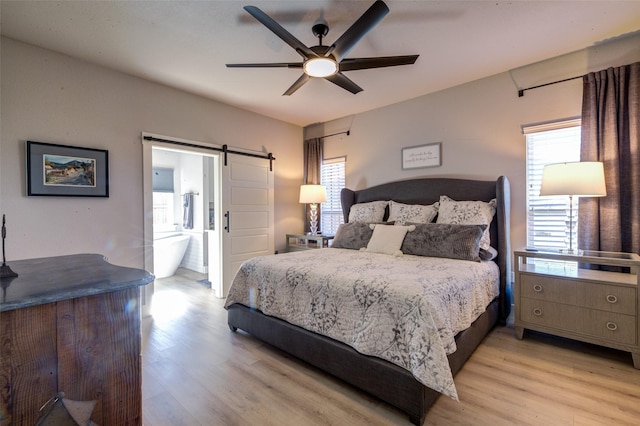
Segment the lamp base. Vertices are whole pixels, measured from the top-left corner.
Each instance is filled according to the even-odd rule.
[[[0,278],[5,278],[16,277],[19,275],[18,274],[11,270],[11,269],[8,265],[4,264],[0,267]]]
[[[317,235],[318,233],[318,219],[317,210],[318,204],[316,203],[310,203],[310,235]]]

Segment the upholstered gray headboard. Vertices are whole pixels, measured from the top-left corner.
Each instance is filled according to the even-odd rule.
[[[423,178],[392,182],[356,191],[346,188],[342,190],[341,195],[342,208],[345,222],[347,222],[350,209],[353,204],[381,200],[392,200],[408,204],[420,204],[427,205],[439,201],[440,195],[446,195],[455,200],[460,201],[466,200],[489,201],[496,198],[496,214],[490,226],[490,231],[492,246],[499,252],[495,260],[500,268],[500,287],[501,291],[500,300],[500,317],[503,324],[509,315],[511,304],[511,290],[509,284],[511,273],[510,222],[510,187],[508,179],[504,176],[500,176],[496,181],[485,181],[449,178]]]

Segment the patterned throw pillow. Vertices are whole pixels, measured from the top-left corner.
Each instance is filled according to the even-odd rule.
[[[492,199],[490,202],[476,201],[456,201],[451,199],[447,196],[440,196],[440,206],[439,204],[437,223],[448,224],[474,224],[478,225],[482,224],[487,225],[482,237],[480,244],[480,248],[487,250],[490,246],[490,241],[489,226],[496,211],[496,200]]]
[[[416,226],[410,225],[412,226],[391,226],[380,224],[372,224],[370,225],[373,229],[373,234],[366,248],[360,249],[363,251],[378,253],[388,254],[396,256],[402,256],[402,252],[400,248],[407,233],[414,230]]]
[[[385,210],[388,204],[388,201],[374,201],[372,202],[356,204],[351,206],[349,214],[348,222],[363,222],[370,223],[383,221]]]
[[[389,221],[395,221],[396,224],[400,225],[404,225],[408,223],[430,223],[434,219],[438,212],[438,207],[439,203],[437,202],[431,205],[410,205],[392,201],[389,202]]]
[[[479,255],[480,247],[480,240],[487,225],[467,225],[445,224],[429,223],[431,224],[416,224],[413,232],[407,234],[402,245],[401,249],[404,254],[408,254],[423,256],[447,258],[475,261],[479,262],[481,259]]]
[[[359,250],[362,248],[366,247],[370,240],[373,232],[368,223],[360,222],[350,222],[348,223],[340,224],[337,230],[331,247],[335,248],[339,248]]]

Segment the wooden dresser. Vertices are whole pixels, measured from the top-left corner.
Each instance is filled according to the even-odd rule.
[[[515,285],[514,289],[515,307],[514,323],[517,337],[522,340],[525,328],[631,352],[635,369],[640,369],[640,275],[640,258],[637,254],[582,251],[575,255],[551,252],[515,251],[514,256]],[[587,265],[603,265],[627,268],[628,272],[615,272],[587,269]]]
[[[111,265],[100,255],[92,253],[8,262],[11,269],[20,275],[16,278],[1,279],[2,291],[0,304],[0,425],[33,425],[38,417],[40,407],[59,391],[64,392],[66,398],[73,400],[97,400],[90,420],[100,425],[142,425],[141,390],[141,340],[139,287],[153,281],[154,276],[143,270]]]

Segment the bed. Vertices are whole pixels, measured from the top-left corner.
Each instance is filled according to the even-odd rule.
[[[424,375],[429,375],[429,371],[415,372],[399,361],[397,354],[385,359],[380,356],[367,355],[368,351],[357,351],[359,341],[344,343],[335,334],[310,331],[322,329],[322,323],[317,327],[299,326],[290,318],[283,319],[265,314],[251,302],[233,296],[225,305],[228,311],[228,323],[231,330],[240,329],[361,389],[406,412],[412,424],[421,425],[429,408],[442,393],[455,397],[455,390],[436,382],[435,390],[425,384]],[[508,283],[510,272],[509,216],[510,212],[509,183],[506,177],[500,177],[495,181],[487,181],[447,178],[423,178],[393,182],[357,191],[343,189],[341,198],[345,222],[349,221],[349,214],[354,205],[364,206],[376,201],[393,200],[398,203],[428,206],[442,200],[443,195],[457,201],[480,201],[493,203],[495,214],[487,230],[492,247],[498,252],[490,263],[495,270],[496,296],[468,327],[456,333],[453,345],[456,351],[444,355],[453,378],[489,331],[498,323],[504,324],[510,312],[510,297]],[[259,262],[281,263],[290,269],[290,264],[309,261],[310,252],[296,252],[248,261],[237,274],[247,277]],[[341,255],[340,248],[315,250],[315,257],[322,251],[329,258]],[[376,256],[392,256],[373,253],[363,253],[361,269]],[[344,251],[344,259],[353,259],[353,263],[359,263],[358,251]],[[418,256],[399,256],[403,263],[413,264]],[[388,219],[390,210],[387,206],[384,219]],[[264,277],[276,274],[263,271]],[[451,261],[442,258],[442,264]],[[229,295],[236,285],[235,280]],[[429,258],[424,261],[438,260]],[[340,319],[339,323],[348,321]]]

